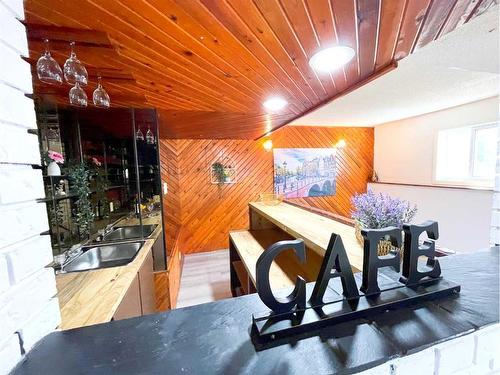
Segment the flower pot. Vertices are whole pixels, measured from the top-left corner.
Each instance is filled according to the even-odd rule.
[[[50,176],[59,176],[61,175],[61,171],[59,165],[54,161],[53,161],[49,163],[47,170],[47,175]]]
[[[399,252],[401,257],[401,261],[403,258],[403,243],[400,248],[392,246],[392,244],[390,240],[380,240],[377,248],[377,252],[378,256],[382,256],[387,255],[389,254],[391,250],[395,250]],[[364,241],[363,237],[361,233],[361,225],[357,222],[355,222],[355,232],[356,240],[357,238],[359,244],[362,246],[364,245]]]

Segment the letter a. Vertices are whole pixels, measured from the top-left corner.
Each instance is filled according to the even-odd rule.
[[[324,295],[330,279],[340,276],[344,295],[347,299],[357,298],[359,295],[352,271],[341,237],[333,232],[332,234],[316,281],[310,300],[311,304],[322,304]],[[330,272],[334,269],[333,273]]]

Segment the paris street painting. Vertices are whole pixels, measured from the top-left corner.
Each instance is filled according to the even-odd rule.
[[[274,162],[274,189],[275,193],[284,195],[285,198],[313,197],[335,195],[336,191],[336,150],[333,148],[306,148],[284,149],[277,148],[273,150]]]

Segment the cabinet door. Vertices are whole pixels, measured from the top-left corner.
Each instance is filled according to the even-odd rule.
[[[120,304],[117,309],[113,317],[114,320],[126,319],[128,318],[140,316],[142,315],[141,300],[139,283],[139,279],[138,275],[136,275]]]
[[[148,254],[141,267],[138,274],[139,278],[141,300],[142,306],[142,314],[145,315],[157,312],[156,311],[155,300],[155,290],[153,268],[153,259],[151,250]]]
[[[163,230],[155,242],[152,249],[153,255],[154,271],[162,271],[166,270],[166,266],[165,255],[166,257],[165,248],[163,234]]]

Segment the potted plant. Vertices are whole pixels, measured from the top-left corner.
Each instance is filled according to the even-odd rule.
[[[225,169],[222,163],[218,162],[216,162],[212,164],[212,172],[214,176],[216,181],[219,185],[224,183],[226,178],[226,174]]]
[[[61,172],[60,168],[58,164],[60,164],[64,163],[64,159],[63,155],[55,151],[49,150],[48,151],[44,153],[43,157],[44,161],[47,165],[47,175],[50,176],[60,176]]]
[[[229,183],[231,182],[232,168],[230,165],[226,167],[224,167],[224,182]]]
[[[71,165],[68,169],[68,175],[72,192],[76,194],[77,198],[73,212],[74,221],[78,229],[81,238],[88,238],[94,221],[95,215],[93,211],[90,199],[90,193],[91,193],[89,180],[91,175],[91,173],[88,167],[85,163],[78,163]]]
[[[382,193],[377,194],[370,190],[365,193],[356,195],[352,199],[354,209],[352,213],[352,217],[355,221],[356,236],[359,242],[363,245],[363,239],[361,232],[361,228],[372,229],[378,229],[391,226],[402,228],[402,224],[411,222],[417,211],[417,207],[412,205],[407,201],[398,199]],[[393,248],[389,239],[379,242],[378,249],[378,255],[386,255]]]

